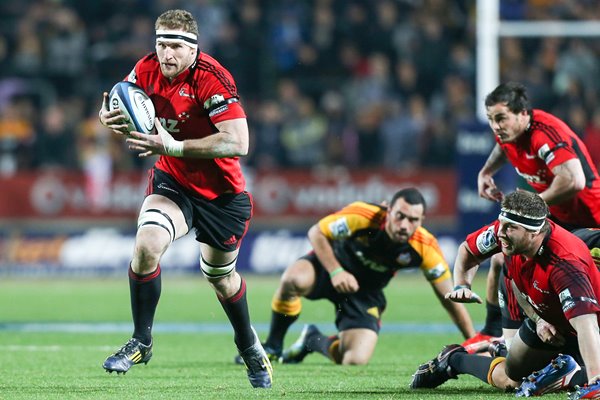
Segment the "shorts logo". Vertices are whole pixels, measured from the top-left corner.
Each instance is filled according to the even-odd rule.
[[[367,308],[367,313],[373,316],[378,319],[380,318],[380,316],[379,311],[377,307],[372,307],[368,309]]]
[[[476,240],[476,246],[480,253],[485,254],[493,250],[498,246],[496,237],[494,233],[494,226],[490,226],[483,232],[479,234]]]
[[[235,235],[232,235],[230,238],[223,242],[224,245],[235,245],[237,242],[238,241]]]
[[[168,190],[166,191],[171,191],[171,192],[179,194],[180,193],[176,190],[170,187],[169,187],[164,183],[160,183],[158,186],[159,189]]]

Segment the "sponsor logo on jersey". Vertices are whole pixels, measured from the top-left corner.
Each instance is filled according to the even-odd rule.
[[[547,143],[540,147],[538,151],[538,156],[546,162],[546,164],[550,163],[554,158],[554,154],[550,149],[549,145]]]
[[[579,299],[582,301],[586,302],[590,302],[596,305],[598,305],[598,304],[597,300],[592,298],[586,297],[580,297]]]
[[[545,294],[549,294],[550,292],[539,287],[539,282],[536,280],[534,280],[533,285],[534,288],[539,291]]]
[[[411,254],[408,252],[404,253],[400,253],[396,259],[396,262],[401,265],[404,266],[409,265],[412,259]]]
[[[496,237],[494,233],[494,227],[490,226],[483,232],[479,234],[476,240],[476,245],[478,249],[481,254],[486,254],[491,251],[495,249],[498,245]]]
[[[179,133],[180,131],[177,127],[177,123],[178,125],[179,121],[174,119],[166,119],[161,117],[159,119],[161,123],[161,124],[168,132],[173,133]]]
[[[227,103],[216,108],[209,112],[209,117],[213,117],[214,116],[222,113],[228,110],[228,107]]]
[[[190,117],[190,114],[186,112],[183,112],[178,114],[178,119],[179,119],[181,123],[185,123]]]
[[[365,266],[374,271],[382,273],[386,272],[390,269],[384,265],[379,264],[376,262],[365,257],[364,253],[361,251],[356,251],[355,254],[360,260],[363,264]]]
[[[341,238],[345,238],[351,235],[351,230],[348,224],[346,217],[342,217],[330,223],[328,226],[333,238],[337,239]]]
[[[426,271],[425,274],[428,280],[434,280],[440,277],[444,274],[446,270],[445,266],[441,263],[439,263],[434,267]]]
[[[529,182],[541,184],[545,184],[545,180],[540,176],[536,175],[532,175],[521,172],[518,168],[515,167],[516,172],[522,177]],[[538,174],[542,172],[538,171]]]
[[[179,95],[183,97],[188,97],[194,99],[195,97],[195,95],[187,93],[185,87],[182,87],[179,91]]]
[[[224,96],[220,94],[215,94],[208,99],[204,103],[204,108],[209,111],[209,118],[222,113],[228,110],[228,102],[226,102]]]
[[[563,312],[565,312],[575,306],[575,303],[571,294],[568,288],[566,289],[565,289],[559,293],[559,299],[561,303]]]
[[[204,102],[204,107],[207,111],[208,110],[225,102],[224,96],[220,94],[216,94],[212,96],[209,99]]]

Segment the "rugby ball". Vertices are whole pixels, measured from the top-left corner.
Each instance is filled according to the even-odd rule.
[[[146,94],[142,88],[130,82],[122,81],[114,85],[109,94],[109,106],[110,110],[120,109],[127,119],[129,131],[136,131],[147,134],[152,133],[154,127],[155,113],[155,109],[150,97]]]

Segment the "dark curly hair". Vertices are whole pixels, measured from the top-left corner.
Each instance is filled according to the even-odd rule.
[[[507,82],[509,83],[504,83],[495,88],[492,92],[487,95],[485,99],[485,106],[490,107],[500,103],[505,103],[510,111],[516,114],[524,110],[529,111],[531,108],[527,94],[527,90],[525,86],[516,82]]]

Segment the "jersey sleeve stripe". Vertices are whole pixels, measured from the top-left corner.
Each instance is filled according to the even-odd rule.
[[[549,125],[541,123],[542,122],[537,122],[533,125],[542,132],[556,145],[560,144],[561,142],[565,142],[565,139],[557,132],[555,128]],[[554,149],[549,149],[552,150]]]
[[[558,267],[563,268],[568,272],[568,276],[579,284],[581,284],[588,293],[594,293],[593,288],[589,279],[582,279],[581,276],[585,272],[579,269],[571,263],[561,258],[555,254],[551,254],[551,259],[554,264]]]
[[[437,253],[439,253],[443,258],[443,253],[436,239],[431,235],[419,232],[415,232],[411,238],[410,237],[410,242],[415,242],[420,243],[424,246],[433,249]]]
[[[209,63],[205,61],[200,61],[198,64],[198,68],[214,75],[229,93],[232,96],[238,98],[237,88],[223,72],[217,69],[214,65]]]
[[[592,187],[592,182],[597,178],[586,156],[583,151],[580,147],[577,141],[573,140],[572,148],[573,148],[576,155],[582,165],[582,167],[586,181],[586,187]]]
[[[348,206],[335,214],[345,215],[343,214],[352,214],[359,215],[380,224],[384,217],[383,213],[373,211],[361,206]]]
[[[411,238],[411,240],[414,240],[424,244],[430,245],[435,241],[433,237],[434,236],[424,234],[423,232],[417,231],[416,231]]]

